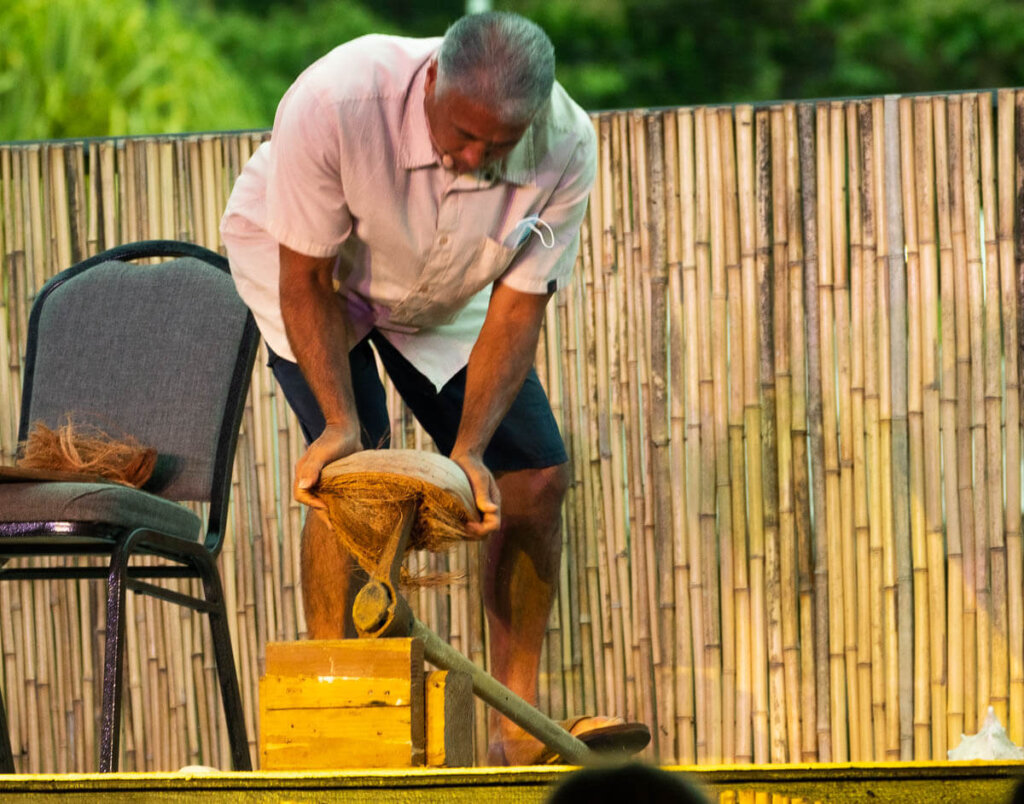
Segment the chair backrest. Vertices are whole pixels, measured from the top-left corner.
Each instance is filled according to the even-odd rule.
[[[251,314],[238,296],[223,257],[196,245],[166,241],[152,241],[115,248],[65,270],[46,283],[35,301],[30,318],[19,438],[24,439],[35,420],[55,428],[70,414],[75,422],[96,426],[115,436],[129,435],[158,450],[161,481],[152,491],[173,500],[211,502],[211,517],[219,528],[228,496],[231,464],[258,340]],[[133,264],[130,260],[151,257],[173,257],[153,265]]]

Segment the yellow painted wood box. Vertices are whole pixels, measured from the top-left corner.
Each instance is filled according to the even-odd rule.
[[[266,670],[260,681],[259,755],[262,770],[319,770],[349,768],[393,768],[429,765],[444,766],[472,765],[472,696],[470,679],[462,674],[433,673],[425,677],[422,642],[410,639],[322,640],[267,644]]]

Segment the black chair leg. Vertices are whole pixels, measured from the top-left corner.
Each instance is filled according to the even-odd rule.
[[[106,636],[102,700],[99,772],[116,772],[119,756],[122,696],[123,654],[125,635],[125,625],[124,616],[127,586],[127,567],[130,550],[127,543],[121,545],[111,558],[108,580]]]
[[[14,773],[15,771],[13,752],[9,731],[9,727],[2,695],[0,695],[0,773]]]
[[[251,771],[252,767],[239,682],[235,667],[222,588],[217,570],[213,565],[201,567],[206,599],[212,607],[209,613],[211,631],[218,676],[232,757],[233,769],[237,771]]]

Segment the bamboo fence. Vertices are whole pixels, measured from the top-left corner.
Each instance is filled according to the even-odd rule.
[[[540,673],[541,706],[555,718],[596,711],[646,721],[653,727],[648,759],[669,763],[757,763],[940,759],[993,708],[1016,744],[1024,744],[1024,561],[1021,537],[1021,301],[1024,289],[1024,89],[981,93],[601,113],[592,118],[598,141],[598,168],[574,282],[550,304],[536,362],[572,455],[573,481],[563,512],[563,566]],[[26,322],[33,294],[52,273],[115,243],[152,238],[181,238],[219,249],[218,221],[235,175],[267,132],[0,144],[1,355],[0,459],[14,461]],[[291,414],[261,359],[254,374],[234,471],[231,527],[221,560],[254,757],[258,683],[266,641],[304,638],[297,541],[303,513],[289,495],[291,467],[303,446]],[[0,583],[0,671],[18,769],[29,773],[94,769],[104,608],[100,584],[53,581]],[[129,601],[123,769],[172,770],[188,764],[229,765],[207,628],[200,616],[134,595]],[[467,571],[450,589],[417,589],[410,597],[421,618],[481,666],[488,661],[475,546],[411,557],[413,569]],[[389,391],[395,446],[433,448],[393,392]],[[477,756],[486,756],[486,717],[477,707]]]

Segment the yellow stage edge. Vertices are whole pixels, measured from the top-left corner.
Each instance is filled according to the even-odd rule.
[[[362,770],[302,772],[205,772],[27,775],[13,775],[0,778],[0,801],[21,804],[56,802],[60,804],[150,802],[162,804],[225,801],[247,804],[362,804],[370,801],[385,804],[543,804],[552,786],[575,768],[561,766],[517,768]],[[673,766],[665,769],[688,776],[708,791],[713,802],[724,792],[723,801],[758,801],[851,802],[907,804],[998,804],[1009,801],[1016,784],[1024,782],[1024,762],[908,762],[735,766]]]

